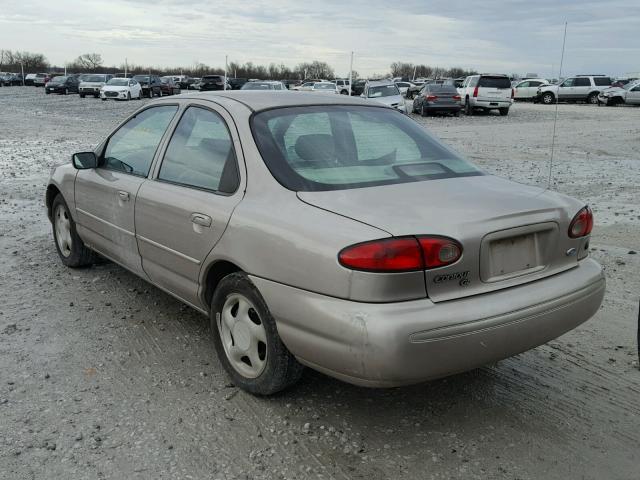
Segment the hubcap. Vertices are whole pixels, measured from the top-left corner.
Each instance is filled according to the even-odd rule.
[[[64,257],[68,257],[71,255],[72,243],[70,218],[67,209],[62,205],[58,205],[54,215],[54,220],[57,244],[61,253]]]
[[[266,365],[267,355],[267,340],[266,331],[263,323],[252,303],[242,294],[232,294],[227,297],[221,312],[217,319],[221,340],[227,357],[230,363],[237,372],[248,378],[256,378],[262,373]]]

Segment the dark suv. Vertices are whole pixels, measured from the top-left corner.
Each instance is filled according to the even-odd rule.
[[[241,89],[244,84],[248,82],[246,78],[229,78],[228,81],[229,87],[234,90],[238,90]]]
[[[201,77],[200,90],[201,91],[220,90],[224,90],[224,76],[218,75],[208,75]]]
[[[60,94],[79,93],[79,85],[80,83],[78,77],[74,75],[67,76],[58,76],[54,77],[46,84],[45,89],[45,94],[56,93]]]
[[[150,98],[154,96],[162,96],[161,80],[159,76],[153,75],[136,75],[132,78],[141,84],[142,90],[142,95]]]

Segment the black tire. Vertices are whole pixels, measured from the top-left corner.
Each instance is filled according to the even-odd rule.
[[[474,110],[470,103],[468,98],[466,98],[465,101],[465,107],[464,111],[465,115],[469,116],[473,116],[474,114]]]
[[[427,112],[424,107],[424,105],[421,105],[420,110],[420,114],[422,117],[426,117],[427,116]]]
[[[65,88],[64,93],[64,95],[68,95],[69,93],[69,89],[67,88]]]
[[[85,94],[80,94],[80,96],[79,94],[80,98],[85,98]]]
[[[598,93],[591,93],[587,98],[587,103],[593,105],[597,105],[598,103]]]
[[[94,96],[93,94],[94,98],[99,98],[99,94],[94,94]]]
[[[509,112],[509,108],[508,107],[506,108],[499,108],[499,112],[501,116],[507,116]]]
[[[127,94],[127,101],[130,101],[131,99],[131,95],[129,91]]]
[[[458,110],[459,111],[456,111],[452,114],[456,117],[459,117],[460,115],[460,111]]]
[[[96,258],[96,254],[91,250],[85,246],[83,242],[77,233],[75,223],[69,212],[69,208],[61,194],[58,194],[53,201],[51,209],[51,216],[53,231],[54,241],[56,249],[63,264],[72,268],[84,267],[93,264]],[[59,244],[58,237],[58,233],[56,227],[56,218],[58,214],[65,215],[68,220],[70,227],[70,233],[71,245],[68,253],[63,253]]]
[[[100,99],[103,101],[104,101],[108,100],[105,98]]]
[[[275,321],[270,312],[261,294],[245,273],[239,272],[228,275],[221,280],[214,293],[211,304],[210,317],[211,329],[217,354],[220,361],[235,385],[250,393],[258,395],[270,395],[285,389],[294,384],[300,379],[304,368],[288,350],[279,337]],[[246,377],[236,370],[229,360],[222,342],[219,324],[223,307],[228,298],[234,294],[239,294],[245,297],[252,303],[253,307],[264,327],[267,339],[266,352],[266,363],[262,372],[255,378]]]
[[[343,90],[339,93],[342,95],[348,95],[348,91],[347,90]]]
[[[555,96],[553,93],[549,92],[545,92],[545,93],[541,95],[540,99],[543,104],[549,105],[554,103],[555,101]]]

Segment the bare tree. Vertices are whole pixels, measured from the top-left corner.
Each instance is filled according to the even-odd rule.
[[[73,63],[74,67],[84,70],[93,71],[97,70],[101,68],[103,63],[103,60],[101,55],[97,53],[85,53],[76,58]]]

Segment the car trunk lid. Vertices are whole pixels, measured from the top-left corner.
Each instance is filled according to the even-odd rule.
[[[570,239],[566,233],[572,217],[580,207],[575,200],[540,188],[523,185],[488,175],[363,188],[321,192],[298,192],[298,197],[306,203],[379,228],[394,236],[421,235],[437,235],[453,238],[463,245],[462,258],[452,265],[425,271],[426,294],[434,301],[443,301],[492,291],[529,282],[571,268],[577,264],[577,251],[582,245],[580,239]]]

